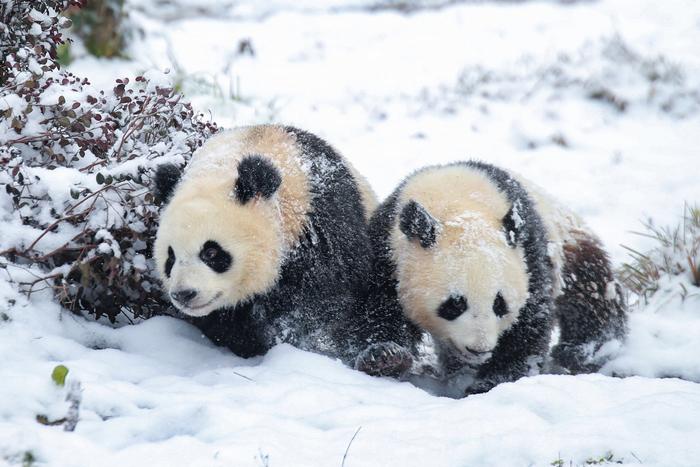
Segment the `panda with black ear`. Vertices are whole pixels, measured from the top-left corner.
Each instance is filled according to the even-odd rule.
[[[356,355],[356,346],[345,327],[356,316],[358,296],[364,291],[370,260],[370,249],[366,223],[368,215],[375,206],[374,194],[365,181],[333,148],[316,136],[295,128],[270,125],[240,128],[220,133],[209,139],[194,155],[184,173],[172,165],[162,165],[157,169],[155,180],[157,196],[165,203],[154,247],[154,255],[164,288],[174,306],[215,343],[227,346],[239,356],[249,357],[263,354],[274,345],[282,342],[348,360]]]
[[[356,367],[370,374],[396,376],[409,371],[424,333],[429,333],[439,356],[438,370],[445,379],[467,373],[475,379],[466,393],[484,392],[500,383],[539,373],[546,361],[553,324],[560,325],[560,341],[552,350],[552,366],[562,373],[594,372],[602,363],[591,358],[604,342],[624,336],[626,319],[624,303],[601,242],[575,215],[559,206],[538,189],[503,170],[484,163],[471,161],[425,168],[408,177],[376,211],[369,223],[375,257],[365,309],[371,339],[368,348],[357,358]]]

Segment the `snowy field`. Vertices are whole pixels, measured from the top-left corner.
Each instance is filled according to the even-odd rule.
[[[128,51],[129,60],[78,59],[70,68],[99,86],[112,87],[114,78],[164,68],[200,111],[209,110],[222,127],[277,121],[307,129],[327,139],[369,179],[380,197],[386,196],[405,175],[426,164],[477,158],[520,172],[579,213],[601,235],[616,265],[627,259],[623,244],[644,251],[652,241],[631,233],[649,216],[661,225],[678,223],[685,202],[700,203],[700,2],[693,0],[636,0],[497,2],[374,2],[370,0],[296,1],[127,0],[132,20],[139,28]],[[570,376],[542,375],[499,386],[490,392],[460,400],[436,397],[406,382],[369,377],[328,358],[279,345],[264,357],[244,360],[205,341],[193,327],[165,316],[117,329],[65,313],[46,296],[34,295],[31,301],[14,291],[0,268],[0,464],[70,466],[560,466],[614,463],[629,465],[698,466],[700,458],[700,291],[683,300],[659,293],[647,306],[633,308],[625,347],[608,349],[613,357],[600,375]],[[68,412],[65,389],[78,381],[82,388],[80,420],[74,433],[37,423],[36,416],[57,420]],[[58,363],[69,368],[66,388],[56,386],[49,375]],[[399,5],[421,5],[410,12]]]

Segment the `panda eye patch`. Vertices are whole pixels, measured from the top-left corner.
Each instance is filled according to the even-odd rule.
[[[202,255],[202,259],[207,261],[211,261],[214,260],[219,253],[219,250],[213,247],[210,247],[205,250],[203,250]]]
[[[438,309],[438,315],[445,320],[452,321],[456,319],[468,310],[468,304],[466,298],[462,296],[451,296],[442,303]]]
[[[168,278],[170,277],[172,269],[174,265],[175,261],[175,255],[173,249],[169,245],[168,250],[168,256],[165,263],[164,270],[165,273]]]
[[[205,242],[199,254],[200,259],[213,270],[218,273],[226,272],[230,267],[233,261],[232,256],[221,247],[217,242],[211,240],[206,242]]]
[[[509,312],[507,304],[501,293],[499,292],[496,297],[493,304],[493,310],[497,317],[501,317],[505,316]]]

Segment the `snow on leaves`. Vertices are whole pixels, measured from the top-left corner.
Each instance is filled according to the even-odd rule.
[[[218,130],[215,124],[208,122],[156,75],[117,79],[113,89],[99,90],[90,85],[89,81],[60,69],[56,61],[56,47],[64,41],[59,29],[69,25],[69,20],[58,15],[67,8],[84,6],[83,0],[9,2],[0,0],[0,49],[4,62],[0,71],[0,215],[8,233],[0,241],[0,256],[7,258],[15,268],[31,269],[35,277],[17,282],[26,293],[51,288],[62,304],[71,310],[93,312],[99,317],[104,313],[113,321],[119,313],[127,311],[134,315],[151,315],[164,304],[154,283],[155,267],[148,258],[158,219],[158,202],[152,194],[152,178],[155,165],[165,162],[183,166],[197,147],[209,136]]]

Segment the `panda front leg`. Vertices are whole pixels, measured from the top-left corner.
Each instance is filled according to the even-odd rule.
[[[614,280],[610,262],[598,239],[584,232],[572,232],[572,240],[567,242],[563,248],[564,259],[563,274],[563,294],[556,299],[556,313],[560,328],[560,341],[552,350],[552,359],[554,363],[570,374],[588,373],[597,371],[605,362],[595,358],[595,354],[606,341],[623,338],[626,331],[626,306],[619,286]]]
[[[416,352],[416,345],[420,341],[422,332],[405,318],[395,293],[395,288],[391,286],[385,290],[381,288],[373,290],[368,296],[357,316],[357,320],[355,336],[358,352],[354,362],[354,368],[358,370],[373,376],[385,376],[398,378],[408,373],[414,365]]]
[[[517,323],[500,337],[499,341],[490,358],[478,368],[475,381],[465,391],[465,396],[487,392],[497,385],[506,382],[512,382],[526,376],[532,376],[540,373],[547,355],[553,323],[553,306],[551,298],[545,296],[535,297],[522,309]]]

